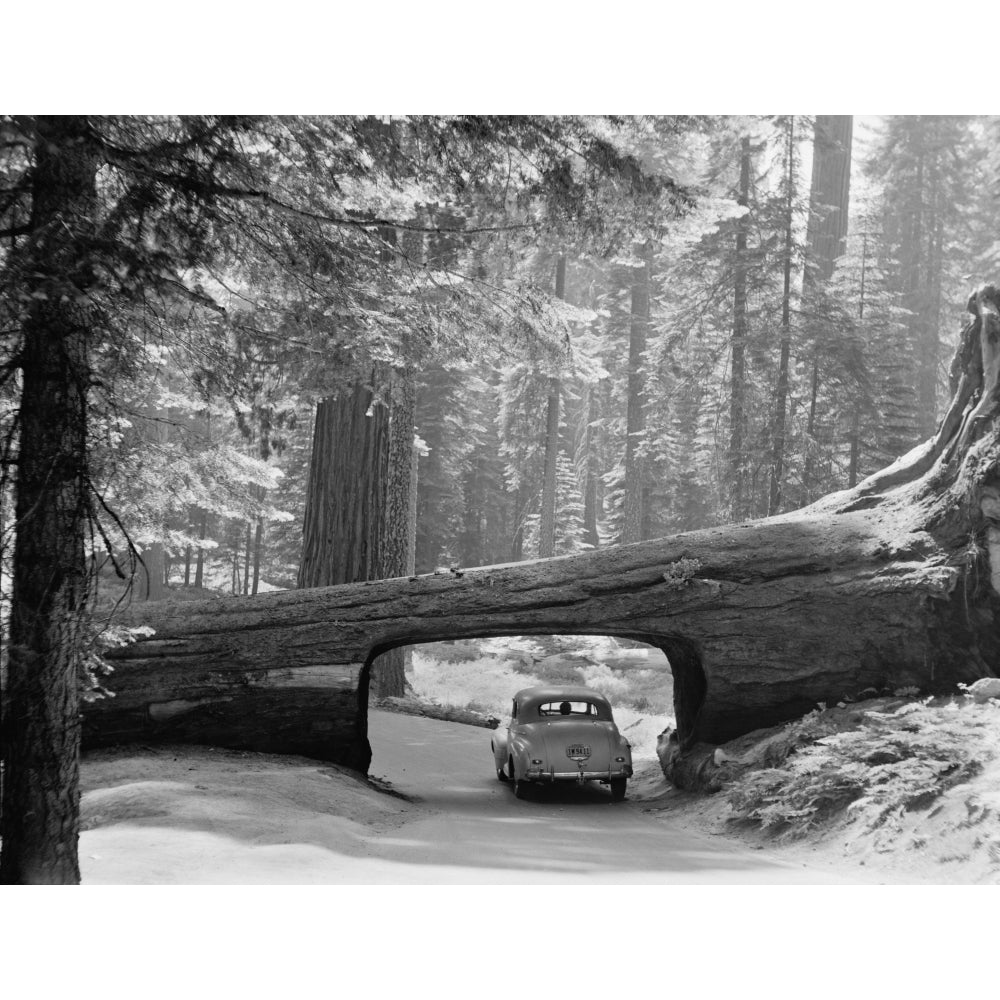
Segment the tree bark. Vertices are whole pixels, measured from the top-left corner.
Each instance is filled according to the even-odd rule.
[[[376,575],[381,520],[378,507],[385,465],[385,436],[387,432],[388,412],[387,407],[373,405],[373,392],[365,385],[357,384],[339,396],[322,400],[317,407],[304,521],[303,553],[298,576],[298,588],[325,586],[371,579]]]
[[[410,372],[400,372],[394,378],[390,394],[391,403],[388,439],[387,469],[384,479],[384,496],[380,503],[382,519],[377,578],[391,578],[407,574],[410,561],[410,523],[414,454],[414,418],[416,405],[415,382]],[[376,697],[402,697],[405,693],[405,656],[403,648],[395,648],[378,657],[373,666]]]
[[[833,116],[817,115],[815,119],[809,217],[807,228],[807,242],[812,266],[807,273],[806,285],[826,282],[832,277],[836,260],[844,251],[844,243],[848,230],[853,127],[853,116]]]
[[[415,573],[416,557],[417,501],[418,494],[420,446],[415,432],[411,438],[410,475],[410,483],[407,513],[407,528],[406,573],[409,577]]]
[[[83,543],[88,510],[86,481],[87,429],[86,393],[90,378],[90,293],[96,279],[86,264],[96,213],[97,152],[84,117],[39,117],[30,237],[20,260],[26,300],[22,339],[19,459],[15,509],[18,528],[14,548],[8,677],[3,697],[2,752],[4,764],[0,864],[2,883],[78,883],[79,722],[78,663],[82,640],[82,615],[88,591]]]
[[[156,601],[163,600],[165,596],[164,578],[165,558],[163,543],[155,542],[147,546],[142,553],[142,579],[143,583],[142,594],[143,599],[147,601]]]
[[[400,373],[390,385],[390,406],[375,405],[373,390],[358,383],[338,398],[322,400],[317,409],[305,518],[303,553],[299,575],[299,588],[365,581],[404,574],[406,568],[415,395],[413,380],[409,373]],[[377,697],[402,696],[405,686],[403,655],[400,651],[379,662],[374,672]]]

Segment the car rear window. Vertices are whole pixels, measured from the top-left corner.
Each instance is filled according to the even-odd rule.
[[[543,717],[585,716],[598,717],[597,707],[593,703],[585,701],[562,701],[539,704],[539,715]]]

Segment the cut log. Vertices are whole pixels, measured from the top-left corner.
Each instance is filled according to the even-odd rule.
[[[570,556],[438,575],[134,609],[130,621],[153,626],[155,635],[113,653],[112,698],[89,705],[84,716],[84,745],[177,740],[306,754],[366,770],[370,755],[367,737],[368,678],[374,656],[400,645],[473,637],[545,634],[606,634],[644,641],[665,651],[673,673],[678,737],[682,751],[699,743],[714,744],[806,713],[817,705],[910,687],[931,694],[991,675],[1000,659],[1000,473],[995,367],[982,362],[995,331],[996,291],[987,287],[969,304],[976,314],[963,336],[966,383],[982,387],[967,397],[963,420],[950,413],[939,435],[923,451],[853,488],[795,513]],[[961,448],[950,447],[954,435],[963,435]]]

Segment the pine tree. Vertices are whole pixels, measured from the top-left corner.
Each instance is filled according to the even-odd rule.
[[[882,265],[890,279],[892,289],[903,296],[910,314],[907,320],[907,341],[912,345],[914,365],[906,379],[916,391],[918,422],[907,444],[913,445],[934,432],[944,397],[944,361],[950,350],[944,345],[951,340],[968,292],[967,281],[949,269],[944,250],[954,242],[961,244],[973,259],[982,249],[969,243],[973,234],[967,213],[974,200],[972,184],[981,155],[971,119],[957,116],[887,116],[866,167],[870,177],[881,187],[880,233],[886,258]]]

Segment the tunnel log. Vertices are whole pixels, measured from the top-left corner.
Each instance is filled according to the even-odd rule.
[[[559,558],[368,583],[194,602],[147,604],[130,611],[127,624],[150,626],[156,634],[108,654],[115,670],[107,685],[115,694],[84,708],[84,746],[179,741],[310,755],[366,770],[370,757],[367,735],[368,678],[373,657],[399,645],[469,637],[546,634],[604,634],[641,640],[664,649],[674,674],[675,708],[681,746],[718,742],[800,715],[818,704],[907,688],[933,694],[994,673],[1000,648],[1000,294],[988,285],[973,295],[952,370],[952,401],[935,437],[863,483],[790,514]]]

